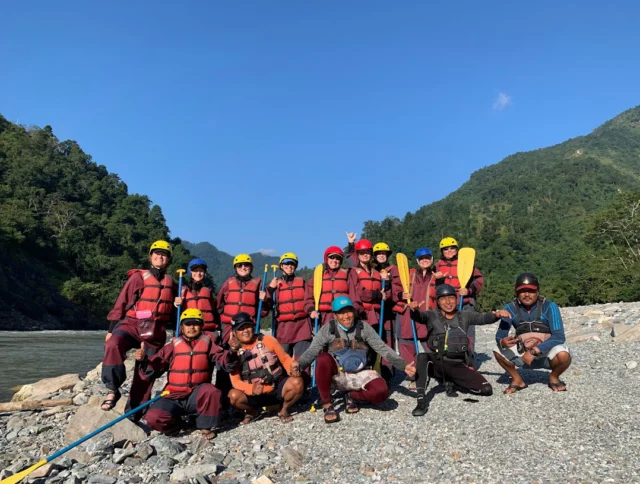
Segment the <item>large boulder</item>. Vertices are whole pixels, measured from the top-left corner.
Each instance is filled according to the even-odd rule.
[[[119,414],[113,411],[104,411],[99,407],[86,405],[79,408],[75,414],[70,420],[66,430],[64,440],[66,444],[72,443],[100,427],[117,418]],[[109,429],[113,436],[116,443],[128,440],[132,442],[139,442],[145,439],[147,436],[144,430],[129,420],[124,419]]]
[[[80,378],[78,374],[68,374],[57,377],[44,379],[32,384],[23,385],[18,392],[14,394],[11,401],[16,402],[27,400],[39,400],[42,396],[73,388],[76,384],[80,382]]]

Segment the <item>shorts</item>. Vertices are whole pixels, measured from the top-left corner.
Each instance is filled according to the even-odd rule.
[[[283,403],[284,399],[282,395],[284,386],[290,377],[287,376],[279,381],[275,389],[269,393],[258,395],[253,395],[247,396],[248,402],[249,405],[256,408],[263,407],[278,405]]]
[[[525,365],[521,355],[517,352],[517,345],[506,349],[500,349],[500,353],[509,361],[518,367],[524,367],[536,369],[551,369],[551,361],[555,356],[561,352],[566,352],[572,354],[566,344],[560,344],[553,347],[546,353],[542,353],[535,358],[531,365]]]

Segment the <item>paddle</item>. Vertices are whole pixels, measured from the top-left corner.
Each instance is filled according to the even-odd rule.
[[[258,307],[257,315],[256,319],[255,334],[259,334],[260,328],[261,312],[263,304],[263,300],[261,299],[260,299]],[[265,290],[266,285],[266,281],[268,270],[269,265],[265,264],[264,268],[264,272],[262,282],[261,290]]]
[[[85,436],[51,455],[42,460],[30,467],[20,472],[1,481],[0,484],[16,484],[33,472],[39,468],[55,459],[70,450],[88,440],[126,418],[132,415],[170,393],[167,391],[163,391],[162,393],[139,406],[127,412],[108,423]]]
[[[457,275],[461,288],[465,288],[469,282],[473,272],[475,260],[475,249],[464,247],[459,250],[458,256]],[[462,310],[464,297],[461,295],[459,305],[459,310]]]
[[[276,337],[277,330],[276,309],[277,302],[276,297],[276,293],[274,290],[273,296],[273,300],[272,323],[272,327],[271,336]],[[275,279],[277,271],[279,267],[278,265],[272,263],[271,267],[273,274],[273,278]]]
[[[182,297],[182,292],[183,274],[187,271],[183,269],[180,269],[176,271],[178,273],[179,277],[179,283],[178,294],[181,299]],[[179,333],[180,323],[181,308],[181,304],[179,304],[177,309],[177,313],[176,328],[174,336],[178,337]]]
[[[380,316],[378,334],[379,338],[382,339],[383,330],[384,322],[384,309],[385,301],[384,299],[381,301]],[[379,374],[381,374],[381,356],[377,353],[376,361],[374,365],[374,370]],[[385,269],[380,271],[381,274],[382,282],[381,292],[385,291],[386,278],[385,280],[386,273]]]
[[[315,267],[313,276],[314,288],[314,298],[315,310],[318,315],[314,321],[314,337],[318,334],[319,317],[319,305],[322,292],[323,276],[324,272],[324,268],[323,264],[319,264]],[[312,366],[312,388],[316,388],[315,369],[316,362],[314,359]],[[313,403],[310,411],[315,413],[315,403]]]
[[[402,286],[405,293],[410,294],[411,288],[410,286],[408,260],[405,254],[401,253],[396,254],[396,259]],[[414,342],[415,347],[416,355],[419,354],[419,347],[415,325],[415,322],[411,318],[411,324]],[[406,304],[410,304],[411,301],[410,296]]]

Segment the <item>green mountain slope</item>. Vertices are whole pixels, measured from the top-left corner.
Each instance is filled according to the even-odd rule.
[[[366,221],[362,235],[375,241],[385,240],[397,251],[412,254],[420,245],[435,248],[442,236],[455,236],[463,246],[471,246],[477,249],[477,265],[486,276],[485,290],[480,300],[485,308],[497,306],[512,297],[512,282],[518,272],[530,270],[539,274],[543,282],[543,292],[563,304],[573,305],[619,299],[639,299],[637,280],[630,281],[620,277],[620,271],[612,270],[611,255],[598,240],[594,240],[593,225],[594,217],[609,206],[618,195],[640,189],[640,106],[625,112],[588,134],[551,147],[513,155],[496,164],[476,171],[463,186],[440,201],[424,206],[414,213],[407,213],[403,220],[391,217],[380,222]]]
[[[104,317],[115,299],[129,269],[146,264],[148,246],[155,239],[169,239],[169,231],[160,208],[143,195],[129,194],[126,184],[102,165],[98,165],[73,141],[59,141],[53,134],[51,127],[27,128],[14,124],[0,117],[0,329],[23,329],[106,328]],[[189,255],[175,238],[174,266],[185,265]]]

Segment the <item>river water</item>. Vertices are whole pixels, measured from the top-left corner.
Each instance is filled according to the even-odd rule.
[[[83,376],[101,362],[103,356],[105,332],[101,331],[49,331],[33,332],[1,331],[0,336],[0,402],[9,401],[13,393],[10,389],[16,386],[34,382],[44,378],[53,377],[69,373],[77,373]]]

